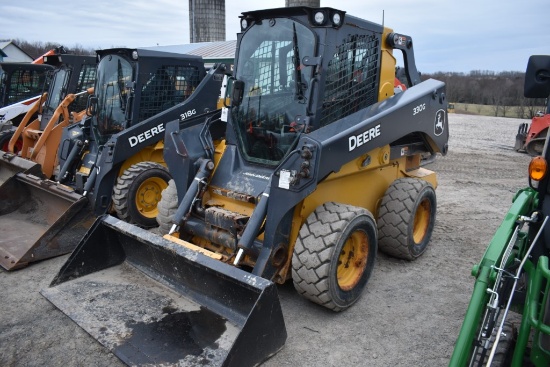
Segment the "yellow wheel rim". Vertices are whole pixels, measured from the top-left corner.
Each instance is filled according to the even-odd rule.
[[[367,234],[362,231],[355,231],[349,236],[340,253],[338,261],[337,274],[338,284],[341,289],[345,291],[348,291],[354,288],[360,280],[363,273],[364,273],[369,253],[369,242]]]
[[[164,180],[158,177],[153,177],[142,182],[138,188],[135,199],[137,210],[145,217],[150,218],[154,218],[157,216],[158,212],[157,206],[161,198],[161,192],[169,185]]]
[[[430,201],[426,198],[419,205],[415,214],[413,228],[413,239],[416,244],[418,244],[422,242],[427,234],[430,223],[431,217],[431,210],[432,210]]]

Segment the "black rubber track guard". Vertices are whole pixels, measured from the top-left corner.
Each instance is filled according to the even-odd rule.
[[[48,288],[40,293],[128,365],[229,366],[250,366],[257,365],[281,349],[286,341],[286,330],[276,287],[274,283],[181,246],[150,232],[105,214],[97,219]]]

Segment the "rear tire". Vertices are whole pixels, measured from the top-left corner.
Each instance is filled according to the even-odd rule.
[[[378,222],[379,240],[380,250],[387,254],[399,258],[410,260],[414,260],[424,253],[430,240],[434,227],[436,215],[436,198],[435,191],[430,183],[423,180],[410,178],[402,178],[394,181],[387,190],[380,205]]]
[[[145,228],[150,228],[157,225],[156,218],[158,211],[157,206],[161,198],[162,191],[166,188],[171,177],[166,168],[158,163],[150,162],[140,162],[127,169],[117,180],[113,193],[113,201],[115,209],[119,218],[127,222],[139,225]]]
[[[163,235],[169,233],[170,230],[173,224],[173,216],[177,210],[178,206],[178,198],[176,185],[173,179],[169,181],[169,182],[167,187],[162,191],[161,198],[157,206],[158,213],[156,220],[159,226],[158,231]]]
[[[292,276],[295,289],[304,297],[327,308],[337,311],[341,311],[349,307],[358,300],[366,285],[374,267],[377,249],[377,233],[375,221],[371,213],[365,209],[352,206],[329,202],[318,207],[307,219],[300,231],[295,246],[292,261]]]

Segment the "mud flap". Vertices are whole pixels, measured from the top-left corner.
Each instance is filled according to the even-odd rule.
[[[17,155],[11,153],[1,152],[0,155],[0,185],[4,184],[10,178],[21,172],[38,176],[45,178],[42,172],[40,164],[17,156]]]
[[[174,243],[150,232],[105,214],[95,222],[48,288],[40,293],[128,365],[197,366],[256,366],[281,349],[286,341],[286,330],[276,287],[274,283]]]
[[[94,217],[85,198],[66,187],[30,174],[18,173],[0,186],[0,252],[0,265],[7,270],[14,270],[25,266],[32,262],[66,254],[72,251],[93,223]]]

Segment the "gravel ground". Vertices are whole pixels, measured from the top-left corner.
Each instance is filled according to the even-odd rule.
[[[334,313],[309,302],[298,295],[290,283],[278,287],[288,335],[285,348],[265,362],[263,366],[447,366],[471,294],[473,279],[470,274],[471,266],[480,260],[484,250],[504,216],[516,191],[527,185],[526,173],[529,157],[512,150],[518,125],[525,120],[450,114],[450,152],[427,167],[438,173],[439,185],[437,189],[438,211],[435,229],[428,249],[422,257],[412,262],[394,259],[379,252],[376,265],[364,295],[353,307],[341,313]],[[66,260],[67,255],[33,264],[25,269],[12,272],[0,271],[0,311],[0,366],[123,366],[120,361],[38,293],[47,286]]]

